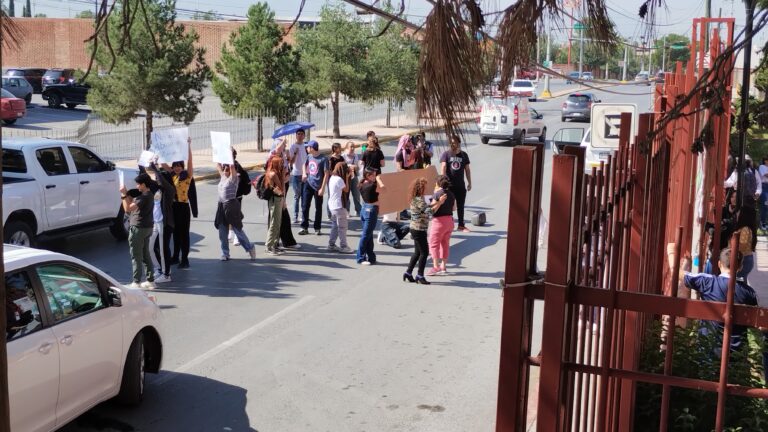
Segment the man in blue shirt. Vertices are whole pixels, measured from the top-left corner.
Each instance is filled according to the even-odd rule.
[[[321,235],[322,208],[323,206],[323,194],[330,174],[329,161],[327,157],[319,152],[319,145],[317,141],[313,140],[307,144],[307,149],[309,154],[303,168],[302,180],[304,185],[302,195],[302,211],[303,219],[301,224],[302,230],[297,234],[302,235],[308,235],[309,220],[308,217],[311,203],[314,197],[315,203],[314,230],[316,235]]]
[[[719,276],[704,273],[694,274],[685,272],[680,276],[686,287],[699,292],[701,299],[707,301],[726,302],[727,298],[728,285],[730,278],[730,249],[726,248],[721,251],[718,263],[720,271]],[[735,304],[757,306],[756,294],[753,289],[742,280],[737,279],[735,286],[734,299]],[[715,321],[702,321],[699,333],[703,335],[715,333],[721,342],[724,327],[723,323]],[[743,326],[734,325],[730,341],[730,350],[734,351],[740,348],[744,334],[747,328]],[[687,258],[680,268],[689,268]],[[716,352],[719,356],[719,347]]]

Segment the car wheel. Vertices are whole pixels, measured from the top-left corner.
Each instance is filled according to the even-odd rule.
[[[57,108],[61,105],[62,101],[61,96],[55,93],[53,93],[48,96],[48,106],[51,108]]]
[[[539,142],[541,143],[545,143],[546,141],[546,134],[547,130],[546,127],[542,129],[542,132],[540,136],[539,137]]]
[[[11,125],[14,124],[17,120],[18,119],[6,119],[2,121],[7,125]]]
[[[565,116],[561,116],[561,120],[562,122],[566,122],[567,118]]]
[[[68,103],[67,102],[66,107],[71,110],[74,109],[78,105],[73,103]]]
[[[481,143],[484,144],[488,144],[489,142],[489,138],[487,137],[481,137]]]
[[[513,145],[521,145],[524,143],[526,132],[525,130],[521,130],[517,137],[513,137]]]
[[[34,233],[30,225],[22,221],[11,221],[5,225],[3,237],[4,243],[21,246],[32,247],[36,244],[35,240]]]
[[[30,93],[24,98],[27,105],[31,104],[32,98],[32,94]]]
[[[121,204],[118,213],[109,229],[114,238],[118,240],[126,240],[128,237],[129,222],[128,217],[125,213],[123,208]]]
[[[119,403],[126,405],[137,405],[142,401],[144,393],[145,375],[145,354],[143,333],[138,333],[132,342],[126,357],[122,378],[120,390],[116,398]]]

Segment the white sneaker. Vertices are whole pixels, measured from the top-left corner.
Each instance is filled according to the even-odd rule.
[[[128,288],[134,289],[138,289],[140,288],[140,284],[136,282],[132,282],[132,283],[128,285]]]
[[[361,264],[360,265],[366,266],[370,266],[372,264],[368,261],[363,261],[359,263]]]
[[[329,244],[326,249],[329,251],[338,251],[339,249],[336,245],[332,244]]]
[[[240,246],[241,244],[239,240],[240,239],[235,238],[233,242],[233,246]]]
[[[169,274],[168,276],[162,274],[160,276],[155,278],[155,283],[167,283],[172,281],[172,280]]]
[[[294,250],[296,250],[301,249],[301,245],[297,243],[297,244],[290,246],[284,246],[285,249]]]
[[[383,239],[383,235],[381,231],[380,231],[378,235],[378,236],[377,240],[378,244],[385,244],[384,240]]]
[[[341,247],[337,249],[338,252],[344,254],[350,254],[354,252],[352,249],[347,246],[343,247]]]
[[[227,261],[229,260],[229,256],[225,255],[223,255],[220,257],[220,261]]]
[[[156,289],[155,288],[155,286],[154,282],[148,281],[146,281],[142,283],[141,282],[140,287],[141,289],[152,290]]]
[[[230,230],[228,235],[228,239],[230,242],[234,240],[236,238],[233,231]]]

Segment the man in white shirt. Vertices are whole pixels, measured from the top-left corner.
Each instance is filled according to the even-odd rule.
[[[765,231],[768,226],[768,157],[763,157],[762,162],[758,168],[758,173],[760,177],[761,181],[762,192],[760,196],[760,200],[759,204],[761,228]]]
[[[296,141],[290,147],[288,151],[288,160],[291,166],[290,181],[290,186],[294,192],[294,203],[293,207],[294,219],[294,223],[301,223],[300,214],[300,210],[303,204],[301,202],[303,191],[303,181],[302,183],[303,168],[307,160],[307,153],[304,142],[305,136],[305,131],[301,129],[296,132]]]
[[[752,161],[749,155],[746,155],[745,159],[746,163],[744,170],[744,179],[743,183],[745,188],[744,200],[743,204],[750,207],[755,208],[755,203],[762,194],[762,180],[760,175],[752,166]],[[738,188],[738,169],[734,169],[730,176],[724,181],[724,187],[736,189]]]

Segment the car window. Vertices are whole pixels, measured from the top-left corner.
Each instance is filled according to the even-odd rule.
[[[41,166],[48,176],[52,176],[69,174],[69,169],[63,151],[60,147],[53,147],[55,148],[40,149],[36,151],[37,158]]]
[[[49,303],[54,320],[58,322],[104,307],[104,304],[96,276],[84,269],[71,264],[50,264],[37,266],[37,272]]]
[[[26,173],[27,169],[25,159],[23,153],[19,150],[2,149],[2,166],[3,172]]]
[[[0,90],[3,99],[4,98],[14,98],[15,96],[7,90],[3,88],[4,89]],[[6,83],[2,84],[5,85],[5,84]]]
[[[36,296],[29,277],[25,271],[13,273],[5,275],[6,295],[6,300],[7,340],[11,341],[42,328],[42,324],[39,311],[40,310]]]
[[[72,156],[78,173],[94,173],[106,171],[106,164],[102,161],[93,153],[86,149],[78,147],[69,147],[69,150]]]
[[[532,83],[529,81],[514,81],[513,83],[513,87],[533,87]]]
[[[590,101],[590,97],[586,95],[572,95],[568,96],[567,100],[576,103],[585,103]]]

